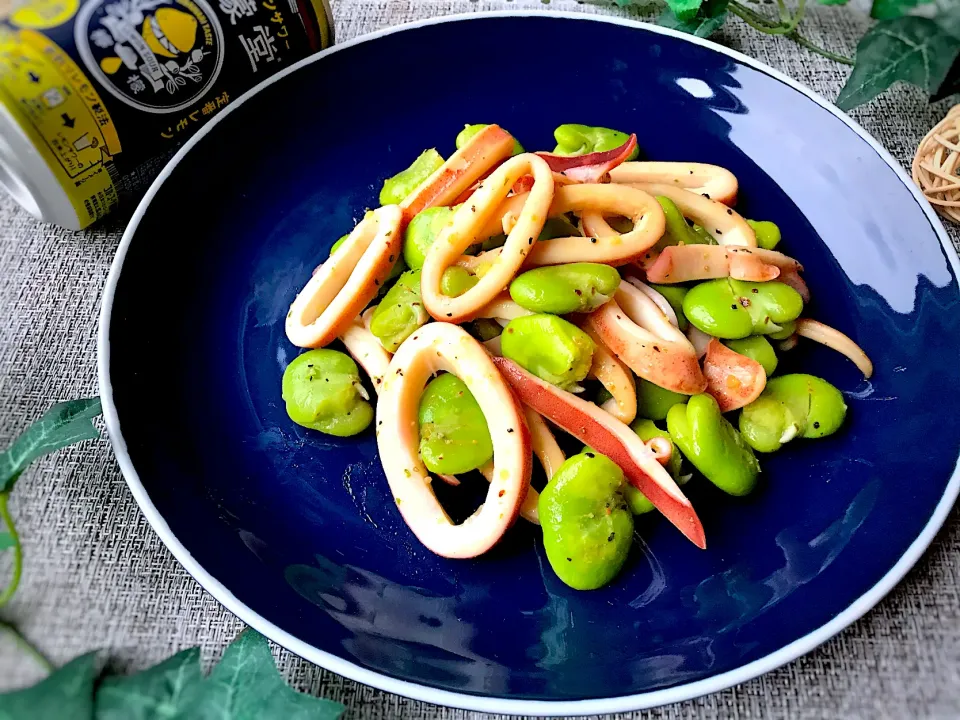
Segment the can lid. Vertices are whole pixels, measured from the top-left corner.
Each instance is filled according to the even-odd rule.
[[[66,192],[44,160],[34,147],[31,140],[6,106],[0,101],[0,186],[29,213],[43,222],[53,223],[72,230],[79,230],[81,226],[80,220]]]

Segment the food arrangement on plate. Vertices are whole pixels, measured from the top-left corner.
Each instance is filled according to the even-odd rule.
[[[513,136],[497,125],[470,125],[456,137],[456,151],[446,160],[433,148],[422,153],[409,168],[384,182],[379,206],[338,242],[293,302],[285,324],[290,342],[307,350],[288,364],[281,391],[293,422],[340,438],[357,435],[374,423],[379,453],[398,511],[422,544],[440,556],[471,559],[491,549],[518,518],[541,525],[546,556],[559,579],[575,589],[598,589],[617,577],[634,539],[634,516],[658,510],[698,547],[706,548],[703,526],[681,487],[695,472],[731,496],[747,495],[757,485],[761,457],[798,438],[814,439],[833,434],[843,425],[847,409],[840,391],[824,379],[801,373],[775,376],[779,356],[805,337],[843,353],[869,378],[872,362],[848,336],[803,314],[809,295],[800,263],[777,250],[781,231],[771,222],[747,220],[735,211],[738,181],[727,169],[697,162],[639,162],[636,136],[605,128],[562,124],[554,151],[527,153]],[[434,481],[458,486],[460,477],[478,470],[490,484],[484,502],[466,521],[454,524],[433,490]],[[548,481],[540,492],[530,484],[535,457]],[[556,432],[566,432],[581,451],[566,457]],[[370,377],[377,403],[362,382],[358,363]],[[326,347],[339,339],[347,353]]]

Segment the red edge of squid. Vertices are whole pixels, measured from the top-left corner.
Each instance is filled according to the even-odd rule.
[[[630,483],[644,494],[665,517],[699,548],[706,549],[705,534],[700,520],[688,499],[679,500],[668,493],[637,464],[627,447],[607,426],[620,422],[597,407],[595,414],[591,411],[590,404],[528,373],[514,362],[502,357],[496,357],[492,360],[521,401],[584,443],[609,457],[621,467]]]
[[[562,175],[571,182],[584,183],[599,183],[613,169],[626,161],[637,146],[637,139],[635,134],[631,134],[628,140],[622,145],[611,150],[591,153],[575,156],[556,155],[551,153],[541,152],[535,153],[546,161],[552,171]]]
[[[399,205],[403,211],[404,223],[407,223],[421,211],[439,204],[444,206],[454,199],[449,197],[444,200],[443,196],[458,185],[486,155],[494,158],[488,171],[510,156],[515,141],[512,135],[496,125],[489,125],[474,136],[469,143],[459,150],[444,163],[440,170],[425,181],[408,197]]]
[[[718,339],[714,338],[708,343],[704,361],[703,372],[707,380],[706,391],[715,398],[722,412],[732,411],[743,407],[759,397],[766,385],[766,373],[759,362],[738,353],[722,344]]]

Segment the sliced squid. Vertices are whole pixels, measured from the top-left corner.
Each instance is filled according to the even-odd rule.
[[[624,163],[637,146],[636,134],[632,134],[624,144],[611,150],[572,156],[541,152],[536,154],[546,160],[552,171],[561,176],[560,184],[573,183],[598,183],[604,181],[612,170]]]
[[[706,541],[702,525],[691,504],[646,444],[627,426],[593,404],[579,398],[529,373],[511,360],[504,358],[494,358],[494,362],[522,402],[587,445],[610,458],[622,468],[628,481],[644,494],[664,516],[698,547],[706,548]]]
[[[432,552],[448,558],[467,558],[479,556],[495,545],[515,520],[529,488],[532,462],[531,439],[520,405],[482,345],[459,327],[446,323],[430,323],[419,329],[401,345],[391,361],[378,402],[376,415],[378,448],[386,476],[400,513],[417,538]],[[469,518],[458,526],[452,522],[432,491],[430,475],[419,456],[419,427],[417,413],[420,396],[429,378],[439,371],[452,372],[462,379],[476,399],[486,419],[494,446],[494,467],[492,480],[484,504]]]
[[[861,371],[868,380],[873,375],[873,364],[865,352],[848,336],[832,327],[811,319],[802,318],[796,321],[796,334],[824,345],[833,349],[849,358]]]
[[[526,153],[506,161],[485,180],[471,198],[457,210],[450,225],[441,232],[427,253],[421,273],[421,292],[425,309],[436,319],[452,323],[473,319],[481,309],[505,289],[527,257],[542,229],[554,196],[554,185],[551,173],[545,161],[532,154]],[[458,297],[448,297],[441,292],[441,280],[444,270],[457,262],[463,252],[476,241],[482,228],[498,209],[512,186],[524,173],[531,173],[535,179],[533,189],[522,197],[524,201],[516,222],[506,241],[476,285]]]
[[[632,375],[626,366],[611,352],[595,329],[586,323],[583,328],[595,343],[595,348],[591,366],[588,376],[599,381],[612,397],[599,406],[625,424],[630,424],[637,416],[637,400],[635,383]]]
[[[797,261],[779,252],[757,248],[717,245],[683,245],[665,247],[657,259],[646,270],[646,277],[651,282],[665,284],[729,277],[740,280],[763,282],[777,279],[782,275],[797,275],[803,268]]]
[[[627,186],[639,188],[655,196],[663,196],[673,201],[685,218],[689,219],[700,225],[721,245],[734,245],[755,248],[757,244],[755,232],[741,215],[723,203],[673,185],[649,183],[632,183]]]
[[[735,204],[738,191],[738,181],[731,171],[719,166],[700,163],[672,162],[653,162],[636,161],[624,163],[610,172],[611,181],[615,183],[651,183],[679,188],[698,194],[728,205]]]
[[[424,209],[452,204],[461,194],[503,160],[510,157],[514,146],[514,138],[497,125],[489,125],[478,133],[466,144],[458,150],[404,200],[401,205],[405,224]]]
[[[496,297],[479,311],[476,316],[478,318],[485,318],[509,321],[516,318],[534,314],[534,313],[522,307],[510,298],[509,293],[503,292]]]
[[[285,329],[288,339],[296,346],[313,348],[325,346],[349,329],[358,314],[375,296],[381,283],[385,281],[401,251],[402,243],[402,212],[397,205],[389,205],[375,210],[359,223],[347,239],[327,261],[320,266],[294,301],[287,316]]]
[[[638,289],[650,298],[664,314],[673,326],[679,328],[679,320],[674,309],[663,295],[634,276],[629,276],[624,279]]]
[[[698,359],[704,356],[713,337],[702,331],[691,323],[689,323],[685,335],[696,351]]]
[[[363,316],[357,317],[354,321],[340,337],[341,340],[350,354],[371,378],[375,390],[379,394],[392,356],[382,345],[379,340],[370,332]]]
[[[722,344],[718,339],[712,338],[708,344],[704,361],[703,371],[707,381],[706,391],[716,399],[722,413],[732,411],[743,407],[759,397],[766,385],[766,372],[760,363],[736,352]]]
[[[607,347],[628,367],[640,377],[662,387],[684,394],[698,394],[706,388],[706,382],[698,361],[697,351],[684,334],[674,327],[653,300],[629,283],[621,283],[613,299],[587,317],[587,323],[599,336]]]

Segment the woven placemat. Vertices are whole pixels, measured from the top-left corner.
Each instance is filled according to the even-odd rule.
[[[27,571],[16,601],[5,611],[57,663],[94,648],[108,648],[120,669],[143,668],[182,648],[200,644],[209,661],[241,630],[241,623],[217,604],[175,561],[141,516],[118,470],[107,441],[99,441],[68,450],[35,464],[21,479],[12,504],[26,545]],[[669,718],[807,719],[958,718],[960,711],[960,524],[956,510],[933,546],[904,582],[870,614],[833,640],[795,663],[737,688],[634,717]],[[96,393],[96,329],[100,295],[125,219],[122,213],[88,233],[71,233],[36,223],[7,199],[0,197],[0,447],[52,402]],[[406,700],[352,682],[277,650],[280,666],[296,686],[346,703],[351,718],[432,720],[489,717]],[[411,20],[455,12],[546,7],[538,0],[522,2],[447,0],[341,0],[333,3],[339,40]],[[907,168],[917,142],[944,113],[946,105],[929,106],[918,91],[897,89],[853,114]],[[836,97],[848,70],[785,41],[764,37],[732,19],[717,39],[788,74],[830,99]],[[869,21],[852,10],[817,7],[804,22],[805,31],[817,43],[849,55]],[[37,679],[37,670],[8,642],[0,638],[0,690],[16,687]],[[554,0],[549,8],[625,15],[625,10]]]

